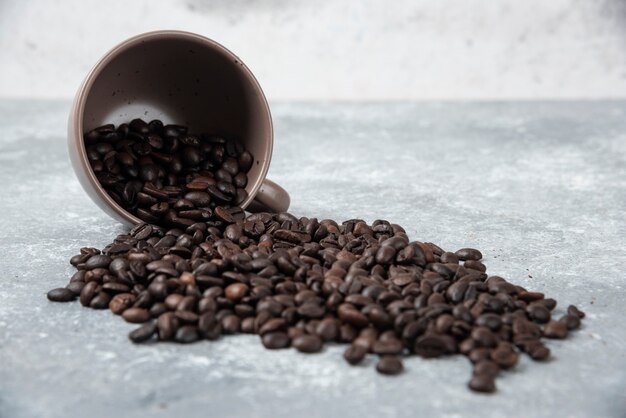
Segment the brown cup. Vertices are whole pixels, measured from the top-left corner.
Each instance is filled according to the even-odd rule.
[[[288,193],[281,187],[266,178],[273,150],[273,131],[270,110],[262,89],[248,67],[229,50],[212,40],[196,34],[179,31],[164,30],[141,34],[120,43],[103,56],[89,72],[75,96],[70,115],[68,129],[69,152],[74,170],[82,186],[94,202],[109,215],[127,224],[137,224],[143,222],[115,202],[100,185],[89,163],[82,134],[101,125],[111,123],[118,125],[139,117],[145,120],[159,119],[166,123],[175,123],[189,126],[192,132],[228,133],[239,138],[254,158],[253,166],[248,173],[247,198],[239,206],[252,210],[287,211],[290,201]]]

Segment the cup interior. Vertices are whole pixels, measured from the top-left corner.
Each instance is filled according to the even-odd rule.
[[[141,35],[122,43],[103,58],[88,77],[84,88],[83,105],[78,104],[79,130],[81,150],[86,161],[86,153],[82,138],[83,133],[107,123],[118,125],[139,117],[148,122],[153,119],[159,119],[166,123],[174,123],[188,126],[191,133],[211,133],[239,139],[254,158],[254,162],[248,174],[247,198],[240,206],[245,207],[250,203],[266,175],[271,156],[273,142],[271,116],[265,97],[258,83],[250,71],[234,54],[215,42],[197,35],[181,32],[159,32]]]

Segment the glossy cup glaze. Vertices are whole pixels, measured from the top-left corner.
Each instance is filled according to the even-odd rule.
[[[273,130],[270,110],[262,90],[254,76],[238,57],[221,45],[200,35],[178,31],[157,31],[138,35],[119,44],[102,57],[89,73],[76,94],[70,115],[68,129],[69,152],[74,170],[82,186],[94,202],[108,214],[124,223],[132,225],[142,221],[115,202],[100,185],[88,161],[83,134],[99,126],[110,123],[117,125],[139,118],[146,120],[159,119],[166,123],[175,123],[188,126],[191,132],[221,133],[236,136],[254,157],[253,165],[248,174],[247,198],[240,206],[253,210],[286,211],[289,206],[289,196],[283,188],[265,178],[270,164],[273,146]]]

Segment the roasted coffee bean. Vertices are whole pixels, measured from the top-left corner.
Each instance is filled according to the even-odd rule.
[[[252,156],[248,151],[244,151],[239,155],[238,162],[239,167],[243,173],[247,172],[251,167],[253,162],[253,158]]]
[[[230,300],[235,302],[241,300],[248,292],[249,288],[246,284],[242,283],[234,283],[225,288],[225,293],[226,297]]]
[[[459,250],[458,250],[454,253],[458,258],[458,259],[463,261],[470,260],[481,260],[482,258],[482,253],[478,250],[471,248],[463,248]]]
[[[537,303],[532,303],[534,304],[529,305],[526,310],[531,319],[532,319],[536,322],[541,323],[546,323],[550,321],[551,315],[549,309],[542,305]]]
[[[196,327],[192,325],[185,325],[177,329],[175,336],[175,341],[181,343],[191,343],[197,341],[199,337],[198,331]]]
[[[343,355],[344,359],[350,364],[355,365],[359,363],[364,359],[366,355],[368,350],[365,346],[357,344],[351,344],[345,351]]]
[[[90,270],[98,268],[107,268],[112,260],[110,257],[101,254],[97,254],[90,257],[84,264],[85,269]]]
[[[576,316],[581,319],[585,317],[585,313],[579,310],[576,306],[572,305],[569,305],[567,309],[567,313],[570,315],[572,315]]]
[[[173,339],[176,333],[178,326],[178,321],[175,316],[174,312],[167,312],[160,315],[157,320],[157,324],[159,339],[165,341]]]
[[[265,334],[262,338],[262,342],[265,347],[269,349],[277,349],[286,348],[290,345],[290,341],[289,337],[286,333],[282,332],[273,332]]]
[[[331,318],[326,318],[321,320],[316,329],[317,335],[325,342],[334,341],[338,338],[339,334],[339,328],[335,319]]]
[[[397,339],[393,338],[394,339],[384,341],[382,340],[377,341],[373,344],[372,349],[373,352],[380,355],[397,355],[401,354],[403,350],[403,346],[401,341]]]
[[[81,305],[85,306],[89,306],[92,300],[95,296],[97,292],[99,286],[96,281],[90,281],[84,286],[80,294],[80,301]]]
[[[221,320],[223,333],[228,334],[235,334],[240,331],[241,321],[239,317],[235,315],[227,315]]]
[[[501,349],[499,348],[491,352],[490,358],[499,366],[504,369],[510,368],[516,365],[518,361],[518,357],[519,357],[517,353],[511,349]]]
[[[198,324],[199,335],[204,338],[211,340],[215,340],[220,336],[222,332],[222,328],[220,322],[215,318],[215,314],[212,312],[206,312],[199,317]]]
[[[109,307],[112,312],[117,315],[121,315],[124,311],[132,307],[136,300],[135,294],[127,293],[119,293],[113,297],[109,303]]]
[[[483,375],[483,374],[493,377],[491,378],[496,378],[500,371],[500,367],[495,362],[488,360],[484,360],[486,361],[481,361],[474,364],[473,371],[473,375]]]
[[[486,313],[479,316],[476,320],[476,325],[480,326],[484,326],[495,332],[499,330],[502,324],[502,321],[500,316],[496,314],[490,313]]]
[[[155,334],[157,330],[157,325],[152,322],[151,323],[147,323],[143,325],[129,333],[129,339],[135,343],[143,342],[148,340]]]
[[[543,335],[548,338],[561,339],[566,338],[568,332],[568,328],[566,322],[552,320],[545,325],[543,331]]]
[[[446,335],[432,334],[427,334],[417,339],[413,348],[414,353],[423,357],[428,358],[437,357],[445,354],[449,354],[455,351],[456,345],[451,337]]]
[[[469,388],[474,391],[480,392],[490,393],[496,391],[495,381],[494,377],[486,373],[481,374],[474,374],[468,384]]]
[[[337,309],[339,318],[344,322],[359,328],[366,326],[369,322],[366,316],[357,310],[349,306],[343,305]]]
[[[131,308],[123,311],[122,316],[127,322],[136,323],[142,323],[147,321],[151,318],[150,314],[147,309],[139,308]]]
[[[306,353],[312,353],[319,352],[322,348],[323,344],[321,339],[315,335],[305,335],[307,334],[296,337],[292,342],[292,346],[301,352]]]
[[[59,302],[68,302],[76,298],[75,292],[70,289],[66,288],[57,288],[52,290],[47,293],[47,297],[50,301]]]
[[[472,330],[471,337],[479,346],[488,348],[495,347],[497,343],[497,337],[491,330],[486,327],[478,326]]]
[[[527,353],[535,360],[541,361],[546,359],[550,357],[550,352],[549,348],[538,342],[529,347]]]
[[[89,304],[89,308],[90,307],[94,309],[106,309],[108,306],[111,299],[111,297],[107,294],[108,293],[100,292],[93,298]]]
[[[385,356],[381,356],[376,366],[376,369],[379,373],[389,375],[395,375],[401,373],[403,369],[403,365],[401,359],[396,356],[383,355]]]
[[[566,326],[568,330],[572,330],[576,329],[580,327],[581,322],[579,317],[575,315],[568,314],[560,318],[559,321],[565,323]]]
[[[308,302],[297,308],[297,313],[302,317],[311,319],[316,318],[322,318],[325,313],[325,308],[317,304],[312,302]]]
[[[85,285],[84,281],[73,281],[75,282],[71,282],[65,287],[68,289],[73,292],[75,296],[81,295],[80,294],[82,290]]]

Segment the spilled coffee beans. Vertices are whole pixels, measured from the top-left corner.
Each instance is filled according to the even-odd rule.
[[[358,219],[338,222],[280,214],[258,213],[247,216],[239,207],[214,205],[237,202],[250,156],[243,150],[218,140],[187,136],[185,128],[133,121],[129,126],[99,128],[85,135],[98,177],[108,180],[107,188],[114,198],[143,218],[160,224],[139,224],[128,233],[117,236],[105,249],[84,248],[69,261],[77,270],[66,287],[49,291],[50,301],[65,302],[79,298],[82,305],[96,309],[108,308],[129,322],[143,324],[128,335],[133,342],[162,341],[189,343],[202,339],[215,340],[224,334],[255,333],[268,350],[292,347],[304,353],[318,353],[327,342],[349,344],[343,355],[348,364],[358,364],[370,353],[380,356],[375,368],[382,374],[393,375],[403,371],[402,356],[414,354],[428,358],[463,353],[474,365],[468,387],[477,392],[494,392],[496,376],[517,364],[521,352],[542,361],[551,355],[541,338],[566,338],[569,332],[579,327],[584,314],[572,305],[559,320],[552,315],[557,302],[496,276],[487,275],[480,251],[468,247],[450,253],[431,243],[410,240],[402,227],[379,219],[370,224]],[[209,187],[216,187],[220,194],[212,193]]]

